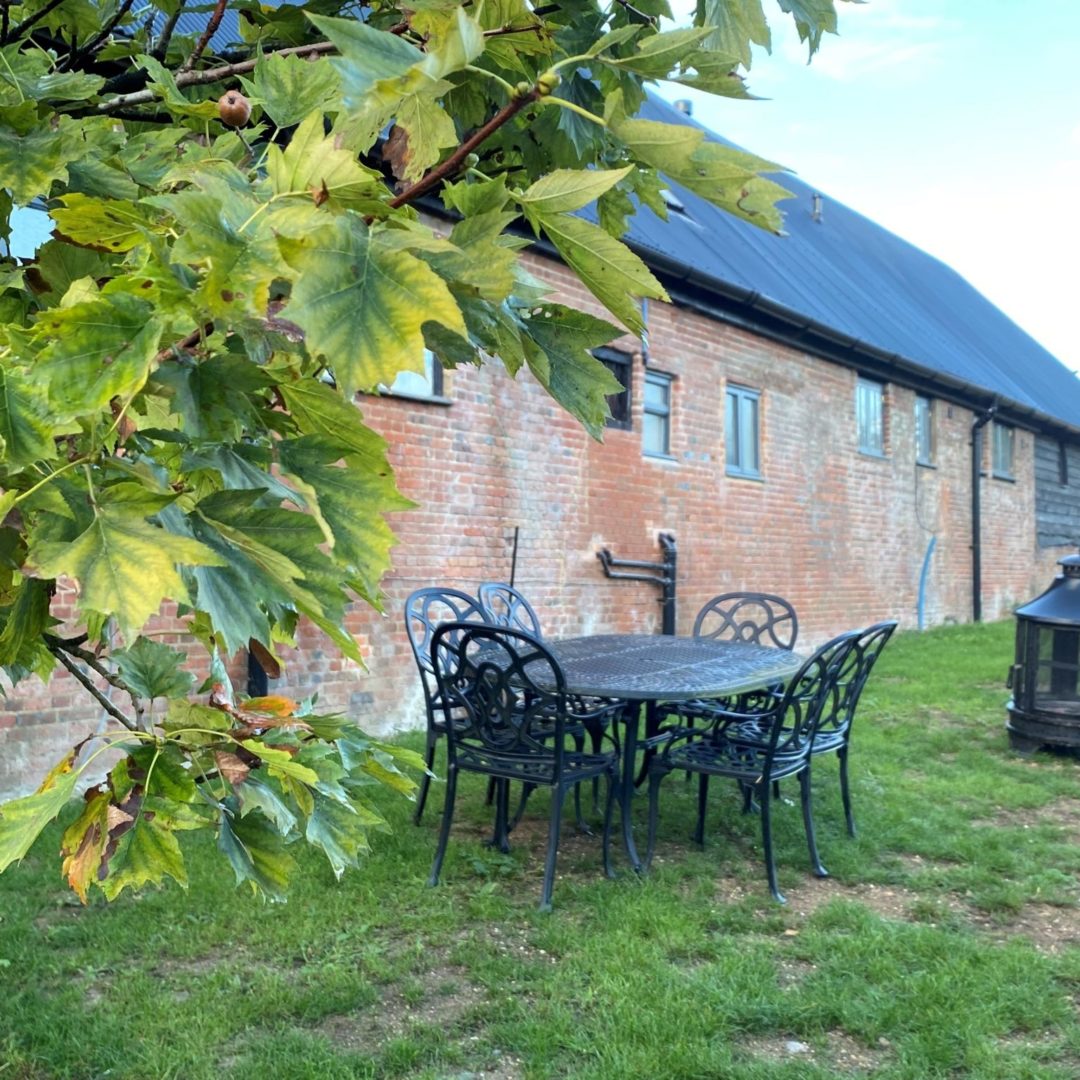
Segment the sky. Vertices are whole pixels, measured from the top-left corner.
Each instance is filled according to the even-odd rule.
[[[692,97],[694,118],[745,148],[790,168],[829,198],[845,204],[950,265],[1067,366],[1080,371],[1080,51],[1080,0],[870,0],[865,4],[838,2],[840,36],[826,35],[810,66],[791,19],[771,0],[763,0],[773,34],[772,55],[758,49],[747,79],[750,91],[769,100],[741,101],[690,93],[668,83],[663,92],[667,98]]]

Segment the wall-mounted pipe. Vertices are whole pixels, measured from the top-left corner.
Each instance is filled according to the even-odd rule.
[[[918,628],[921,631],[925,629],[926,594],[931,558],[936,547],[937,537],[931,536],[924,556],[919,579],[917,608]]]
[[[675,537],[668,533],[659,533],[658,538],[662,555],[660,562],[616,559],[608,548],[603,548],[596,552],[606,577],[615,580],[639,581],[658,585],[662,591],[659,600],[662,606],[662,635],[675,635],[676,618],[677,547]],[[615,569],[627,567],[651,572],[640,573],[626,572]]]
[[[971,434],[971,448],[972,454],[971,471],[972,591],[972,616],[974,622],[981,622],[982,613],[981,592],[982,588],[981,559],[981,478],[983,451],[982,430],[998,411],[996,402],[982,413],[977,415],[972,423]]]

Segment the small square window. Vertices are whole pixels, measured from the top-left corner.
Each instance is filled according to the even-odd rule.
[[[726,472],[732,475],[760,478],[760,422],[759,417],[760,395],[758,391],[729,385],[726,394],[725,433],[726,451]]]
[[[631,393],[632,377],[632,358],[630,354],[613,349],[602,348],[594,350],[593,354],[614,376],[622,387],[622,391],[606,396],[610,414],[605,426],[626,430],[632,429]]]
[[[424,372],[403,371],[398,374],[389,388],[383,387],[383,391],[391,394],[413,398],[441,398],[443,394],[443,366],[431,350],[424,349]]]
[[[884,430],[884,386],[880,383],[859,377],[857,381],[856,390],[856,412],[858,448],[861,452],[877,456],[884,456],[885,451]]]
[[[992,472],[993,476],[1004,479],[1014,479],[1015,429],[1007,425],[994,422],[992,432]]]
[[[649,370],[645,375],[643,411],[643,451],[646,455],[670,457],[671,393],[672,376]]]
[[[921,395],[915,395],[915,436],[916,462],[923,465],[932,465],[934,461],[935,444],[934,433],[934,411],[932,398]]]

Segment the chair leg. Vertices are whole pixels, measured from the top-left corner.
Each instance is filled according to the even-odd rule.
[[[425,756],[426,770],[421,779],[416,806],[413,817],[414,824],[419,825],[424,811],[432,778],[430,774],[433,768],[438,736],[430,730],[427,735],[427,742],[425,750]]]
[[[548,847],[542,891],[540,910],[546,912],[551,910],[551,902],[560,833],[562,809],[567,789],[561,784],[552,789],[552,801],[550,819]]]
[[[753,799],[753,784],[741,782],[739,785],[743,795],[743,803],[742,814],[748,815],[754,812],[755,805]]]
[[[574,802],[576,827],[579,832],[589,836],[593,835],[592,830],[583,818],[581,802],[581,782],[574,784]],[[573,737],[576,752],[580,755],[584,753],[584,747],[585,743],[584,734],[580,734]]]
[[[646,854],[642,866],[642,870],[649,870],[655,848],[658,820],[659,789],[666,772],[659,769],[653,769],[650,773],[648,826]]]
[[[617,775],[614,769],[607,774],[607,792],[603,823],[602,847],[603,863],[605,876],[614,879],[616,875],[612,864],[610,851],[611,845],[611,834],[617,782]]]
[[[518,825],[524,813],[528,799],[532,793],[537,788],[535,784],[525,781],[522,786],[522,794],[513,818],[509,821],[508,831],[512,832],[514,828]]]
[[[848,834],[853,838],[857,835],[851,805],[848,770],[848,748],[845,744],[838,752],[839,772],[842,799]]]
[[[495,801],[497,783],[495,777],[491,776],[488,781],[485,799],[485,806],[492,806]]]
[[[812,813],[811,796],[810,769],[809,764],[799,775],[801,802],[805,829],[812,868],[818,878],[828,877],[828,872],[821,862],[816,843],[816,837]]]
[[[603,745],[603,729],[598,725],[591,726],[589,730],[592,753],[598,755],[602,753]],[[592,779],[592,794],[593,810],[594,814],[599,812],[599,786],[600,778],[597,776]]]
[[[787,900],[779,890],[772,844],[771,813],[771,795],[770,786],[767,782],[761,784],[760,804],[762,828],[762,835],[767,876],[770,892],[775,900],[783,905]]]
[[[511,781],[501,778],[497,779],[493,777],[495,788],[495,804],[496,810],[494,832],[487,845],[504,854],[509,854],[510,850],[508,835],[509,829],[508,820],[509,786]]]
[[[700,773],[698,789],[698,814],[695,829],[691,840],[700,846],[704,847],[704,831],[709,781],[708,773]]]
[[[457,767],[452,761],[448,766],[447,777],[447,786],[441,826],[435,857],[428,884],[433,887],[438,884],[442,866],[448,842],[456,797]]]

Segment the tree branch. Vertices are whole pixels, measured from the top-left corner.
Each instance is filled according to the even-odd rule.
[[[443,162],[431,170],[415,184],[387,204],[395,209],[417,199],[460,170],[468,156],[497,130],[528,105],[540,99],[541,93],[537,85],[526,93],[513,99],[463,143]]]
[[[216,4],[205,29],[190,55],[180,68],[180,74],[191,70],[202,55],[210,41],[220,26],[227,4],[227,0],[216,0]]]
[[[218,82],[254,70],[259,58],[255,58],[231,64],[197,71],[185,71],[178,74],[175,80],[178,87]],[[156,96],[152,90],[144,89],[115,97],[96,106],[96,112],[108,113],[118,109],[154,101]],[[300,56],[319,55],[336,51],[336,46],[329,42],[317,42],[306,45],[291,47],[266,53],[262,55],[296,55]]]
[[[149,55],[163,62],[167,54],[168,47],[179,19],[185,8],[186,0],[179,0],[176,8],[165,24],[159,39]]]
[[[136,730],[141,730],[141,723],[144,711],[137,694],[118,676],[107,669],[93,652],[79,647],[80,638],[63,639],[47,634],[44,637],[47,649],[64,662],[63,654],[67,654],[82,661],[110,685],[123,692],[130,698],[136,717]]]
[[[67,653],[61,649],[48,646],[49,650],[83,687],[91,694],[106,713],[130,731],[140,731],[139,727],[115,707],[104,694],[100,691]]]
[[[0,44],[6,44],[10,41],[17,40],[28,29],[59,6],[65,0],[50,0],[46,4],[14,27],[9,35],[5,35]]]
[[[88,58],[98,47],[106,41],[115,28],[127,14],[135,0],[123,0],[120,6],[112,17],[98,34],[93,37],[84,45],[77,49],[73,46],[71,51],[60,66],[64,69],[71,70],[84,58]]]

